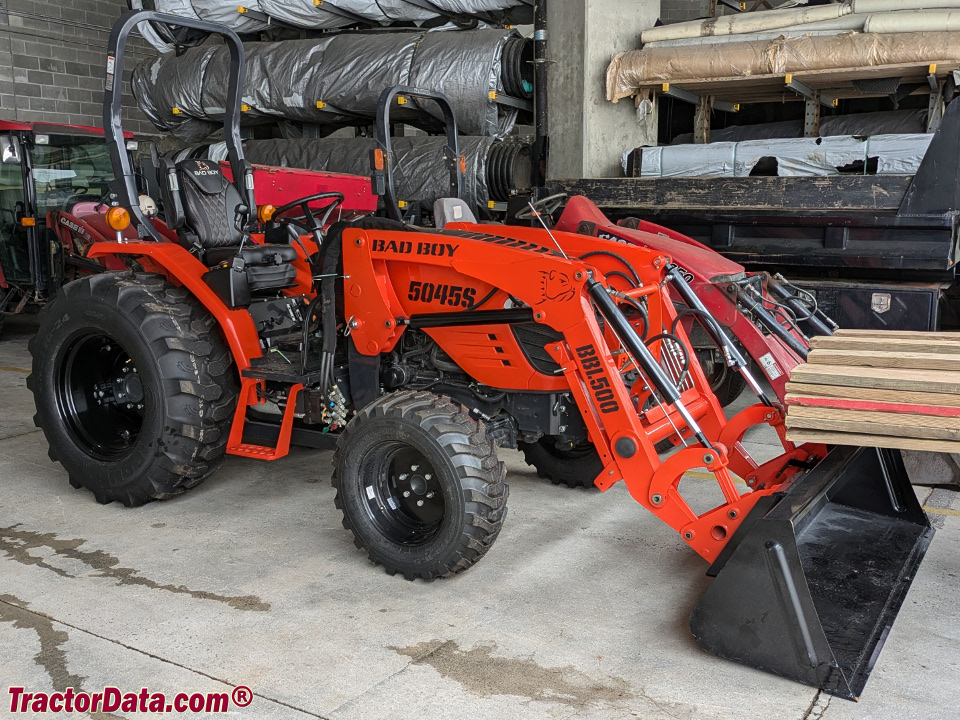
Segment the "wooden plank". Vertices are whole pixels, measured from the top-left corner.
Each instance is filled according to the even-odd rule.
[[[948,332],[942,331],[932,332],[910,331],[860,329],[840,328],[834,332],[834,337],[852,337],[856,338],[873,337],[910,339],[947,340],[955,340],[960,344],[960,332]]]
[[[901,389],[894,392],[883,389],[807,384],[799,382],[787,382],[786,387],[787,395],[801,396],[812,398],[843,399],[878,402],[897,402],[940,407],[960,408],[960,395],[906,391]]]
[[[960,442],[960,420],[955,418],[915,415],[896,415],[879,412],[866,412],[813,407],[793,406],[788,411],[785,422],[788,429],[806,429],[858,433],[881,436],[886,435],[915,438],[944,440]]]
[[[870,411],[918,415],[933,415],[945,417],[960,417],[960,407],[949,407],[889,402],[880,402],[873,400],[860,400],[826,397],[809,397],[787,393],[785,401],[789,407],[800,406],[849,410]]]
[[[853,350],[813,349],[809,354],[807,360],[808,364],[836,365],[848,367],[917,369],[952,371],[960,371],[960,346],[956,354],[919,353],[909,352]]]
[[[796,443],[814,442],[830,445],[842,445],[856,447],[860,446],[949,453],[960,453],[960,443],[938,440],[931,440],[899,437],[879,436],[863,434],[830,432],[800,429],[787,431],[787,439]]]
[[[902,370],[879,368],[866,373],[862,368],[851,368],[839,366],[803,364],[794,368],[791,372],[791,381],[823,385],[838,385],[899,391],[903,390],[917,392],[935,392],[960,395],[960,372],[950,372],[923,370],[913,370],[907,373]]]
[[[818,336],[810,339],[810,344],[813,349],[859,351],[879,352],[886,351],[897,351],[915,353],[953,354],[960,354],[960,344],[952,339],[940,340],[917,340],[901,338],[859,337],[828,337]]]
[[[683,178],[556,179],[548,182],[549,191],[586,195],[601,207],[659,210],[774,210],[785,213],[801,211],[815,212],[820,215],[831,210],[841,211],[864,210],[898,210],[912,179],[908,176],[854,176],[803,177]]]

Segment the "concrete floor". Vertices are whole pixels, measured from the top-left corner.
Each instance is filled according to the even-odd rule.
[[[516,452],[504,451],[511,489],[509,518],[495,546],[480,564],[455,579],[428,584],[388,577],[354,547],[333,506],[328,453],[298,450],[274,465],[230,457],[216,476],[182,498],[133,510],[97,504],[90,493],[71,489],[60,466],[47,461],[45,438],[32,427],[32,399],[25,387],[30,319],[9,320],[0,353],[0,685],[50,692],[70,686],[92,692],[114,685],[126,691],[221,692],[246,684],[257,694],[250,706],[234,713],[252,718],[411,719],[697,718],[936,720],[956,716],[960,702],[960,497],[950,490],[919,491],[939,530],[859,704],[820,695],[816,690],[710,656],[698,648],[689,631],[688,614],[708,583],[705,564],[662,524],[630,499],[623,486],[607,492],[568,491],[539,481]],[[752,447],[761,455],[773,452],[760,435]],[[3,689],[0,717],[14,717]]]

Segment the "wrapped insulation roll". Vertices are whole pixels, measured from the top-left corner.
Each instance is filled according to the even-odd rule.
[[[385,88],[403,85],[443,92],[451,101],[462,134],[496,137],[507,135],[516,122],[518,110],[495,102],[496,94],[531,96],[532,88],[531,42],[508,30],[486,29],[456,32],[432,32],[418,31],[337,35],[318,39],[246,44],[247,68],[243,91],[244,122],[287,120],[324,126],[367,125],[375,118],[379,96]],[[165,54],[136,66],[130,84],[141,109],[156,126],[188,142],[198,142],[223,121],[230,55],[224,46],[188,48],[181,56]],[[391,119],[434,130],[442,115],[433,103],[416,101],[396,110]]]
[[[506,202],[515,190],[529,188],[531,172],[531,141],[514,138],[504,143],[488,137],[460,137],[460,149],[467,159],[466,174],[464,181],[464,200],[472,207],[486,207],[489,201]],[[364,176],[370,175],[370,156],[375,144],[368,138],[329,138],[323,139],[269,140],[251,140],[244,143],[245,158],[255,164],[333,172]],[[430,207],[436,199],[449,196],[449,167],[443,157],[445,137],[392,137],[395,188],[399,199],[420,202],[423,207]],[[186,150],[175,156],[176,160],[199,155],[218,161],[226,160],[226,149],[224,143],[217,143],[200,150]]]

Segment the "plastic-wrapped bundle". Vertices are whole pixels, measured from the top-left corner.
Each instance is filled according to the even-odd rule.
[[[447,33],[422,31],[333,36],[319,39],[246,44],[247,68],[242,101],[249,107],[244,119],[273,118],[329,126],[368,124],[375,117],[379,96],[385,88],[400,85],[426,88],[446,94],[454,108],[461,132],[468,135],[503,136],[514,126],[518,111],[491,101],[491,92],[504,93],[501,66],[502,55],[516,34],[506,30],[485,29]],[[142,110],[159,129],[168,131],[189,142],[197,142],[223,119],[230,57],[225,46],[191,48],[179,57],[169,53],[140,64],[134,70],[130,85]],[[408,104],[392,116],[395,120],[430,128],[441,115],[432,103]]]
[[[368,138],[322,139],[272,140],[257,140],[244,142],[244,150],[247,160],[255,164],[328,171],[369,177],[371,170],[371,153],[375,146],[374,141]],[[445,137],[398,137],[392,139],[394,180],[398,199],[420,202],[425,208],[431,206],[436,199],[449,196],[449,167],[442,153],[447,143]],[[495,140],[488,137],[465,137],[460,139],[461,153],[467,157],[466,173],[463,184],[464,200],[472,206],[485,205],[490,198],[486,177],[487,158]],[[226,158],[225,146],[220,142],[209,147],[207,155],[210,159],[220,161]]]
[[[528,186],[530,173],[530,143],[521,141],[502,142],[486,137],[461,137],[460,149],[467,159],[463,188],[464,200],[473,207],[485,207],[490,200],[506,201],[512,188]],[[245,155],[249,161],[258,164],[368,176],[374,142],[367,138],[272,140],[252,140],[244,143]],[[425,207],[431,206],[436,199],[449,196],[449,168],[443,156],[446,140],[442,137],[392,137],[395,188],[399,199],[419,202]],[[226,148],[222,142],[207,147],[206,157],[219,161],[226,159]]]
[[[362,24],[422,23],[440,18],[445,14],[472,15],[502,12],[522,7],[529,12],[532,5],[528,0],[431,0],[427,3],[404,0],[325,0],[321,3],[311,0],[246,0],[239,6],[236,0],[131,0],[165,13],[202,19],[223,24],[239,33],[255,33],[266,29],[274,19],[291,26],[319,30],[327,30]],[[175,46],[166,32],[148,32],[145,38],[161,52],[170,52]],[[251,17],[251,11],[258,16]]]

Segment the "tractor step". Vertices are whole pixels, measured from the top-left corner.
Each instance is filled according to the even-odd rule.
[[[247,410],[261,403],[258,395],[259,379],[244,377],[226,450],[227,454],[268,461],[276,460],[286,456],[289,452],[292,437],[297,394],[303,389],[302,384],[293,384],[288,393],[287,402],[277,434],[274,446],[244,442]]]
[[[284,351],[283,353],[277,352],[271,352],[261,357],[251,359],[251,366],[242,372],[242,377],[253,379],[309,386],[319,383],[321,379],[319,368],[307,368],[306,373],[301,373],[302,361],[302,353],[298,351]]]

